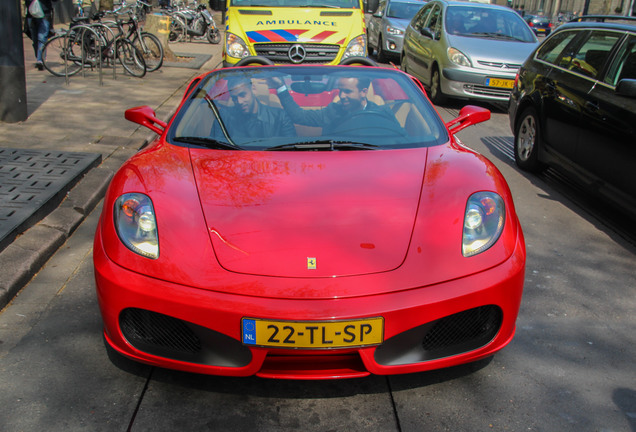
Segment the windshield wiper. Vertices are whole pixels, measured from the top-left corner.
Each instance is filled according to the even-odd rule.
[[[494,32],[474,32],[467,35],[472,36],[483,36],[491,38],[498,39],[515,40],[520,41],[521,39],[508,35]]]
[[[304,142],[285,144],[268,148],[267,151],[282,151],[291,150],[310,151],[327,150],[331,151],[342,150],[375,150],[379,148],[379,146],[366,143],[344,141],[326,140],[318,140],[316,141]]]
[[[201,146],[212,149],[221,149],[238,150],[242,150],[242,148],[236,145],[220,141],[210,138],[191,136],[182,136],[173,138],[173,141],[183,143],[196,145]]]

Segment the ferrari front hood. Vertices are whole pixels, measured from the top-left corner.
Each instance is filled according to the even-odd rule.
[[[379,151],[287,152],[212,151],[192,149],[191,156],[195,177],[209,236],[220,265],[229,271],[247,274],[283,277],[331,277],[385,272],[398,268],[405,259],[416,217],[426,162],[427,149]]]

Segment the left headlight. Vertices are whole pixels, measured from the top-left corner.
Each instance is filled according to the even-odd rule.
[[[387,26],[386,29],[387,33],[393,35],[400,35],[404,34],[404,31],[402,29],[393,27],[391,26]]]
[[[120,239],[129,249],[138,254],[151,259],[157,259],[159,255],[159,247],[156,218],[152,202],[148,196],[140,193],[127,193],[119,197],[116,201],[114,207],[114,222],[117,233]]]
[[[365,57],[367,54],[367,44],[366,35],[361,35],[351,40],[346,49],[341,60],[345,60],[346,58],[353,57]]]
[[[503,231],[505,216],[505,209],[503,199],[497,194],[493,192],[477,192],[469,197],[465,212],[463,229],[462,248],[462,252],[465,257],[469,257],[480,253],[491,247],[498,239]]]

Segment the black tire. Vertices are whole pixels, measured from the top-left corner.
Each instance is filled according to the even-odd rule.
[[[161,43],[157,36],[153,34],[145,32],[141,32],[141,39],[136,37],[133,42],[134,46],[142,53],[146,66],[148,72],[152,72],[157,70],[162,66],[164,58],[164,51]]]
[[[383,41],[381,36],[379,36],[378,41],[377,51],[377,55],[376,57],[377,61],[383,63],[387,61],[388,59],[386,52],[383,47]]]
[[[447,101],[447,97],[443,93],[441,86],[441,77],[438,67],[434,66],[431,76],[431,82],[429,90],[429,94],[431,102],[437,105],[443,104]]]
[[[534,107],[528,107],[521,114],[516,124],[514,135],[514,150],[515,162],[521,169],[529,172],[538,173],[545,169],[546,165],[539,160],[540,133],[540,129],[537,112]]]
[[[216,28],[210,27],[206,33],[206,36],[209,43],[214,44],[219,44],[221,40],[221,35],[218,29]]]
[[[55,76],[71,76],[77,73],[81,70],[81,46],[74,43],[74,37],[70,35],[67,40],[64,35],[58,35],[48,40],[43,48],[42,58],[45,69]]]
[[[135,77],[141,78],[146,75],[147,70],[142,53],[129,41],[125,39],[120,39],[115,42],[116,57],[120,63],[128,73]]]
[[[369,42],[367,47],[368,55],[369,56],[373,55],[374,49],[373,45],[372,47],[370,43],[371,42]],[[370,40],[367,30],[367,41],[371,41]]]

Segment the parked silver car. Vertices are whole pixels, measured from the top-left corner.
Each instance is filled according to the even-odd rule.
[[[404,34],[406,28],[413,17],[422,7],[426,2],[422,0],[381,0],[377,9],[370,18],[367,25],[367,37],[369,54],[372,54],[374,49],[377,51],[377,60],[382,63],[390,58],[399,58],[402,49]]]
[[[503,6],[459,1],[434,0],[427,3],[414,17],[406,29],[401,57],[402,69],[417,78],[428,88],[431,100],[437,104],[443,103],[448,97],[504,102],[508,102],[516,73],[521,65],[538,44],[538,39],[522,18],[513,10]]]

